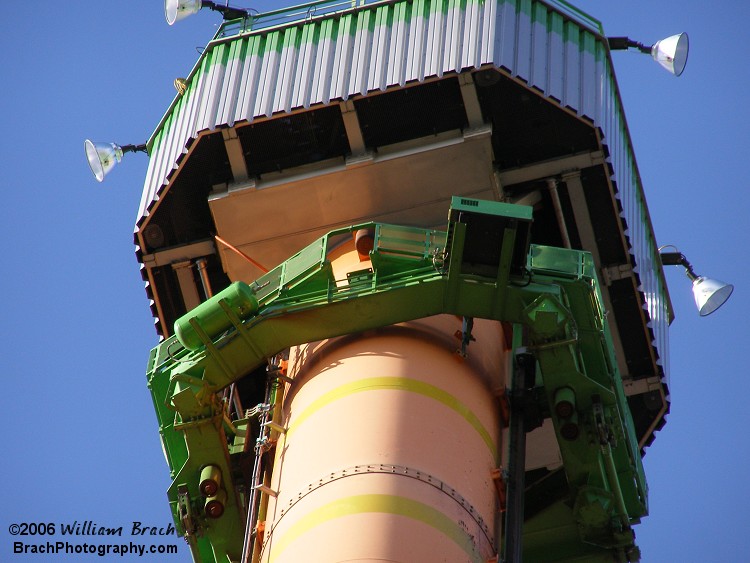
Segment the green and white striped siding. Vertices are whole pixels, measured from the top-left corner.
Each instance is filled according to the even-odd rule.
[[[214,40],[206,49],[188,79],[189,86],[185,95],[176,99],[149,142],[151,156],[137,222],[141,223],[177,168],[192,142],[201,132],[362,95],[453,73],[492,65],[598,127],[609,150],[630,244],[659,355],[665,360],[670,309],[648,214],[609,55],[598,24],[565,2],[534,0],[406,0],[369,3],[358,9],[280,27],[261,29]]]

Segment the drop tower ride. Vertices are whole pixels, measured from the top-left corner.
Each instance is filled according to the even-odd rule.
[[[178,94],[146,145],[150,159],[136,229],[137,253],[160,340],[146,370],[172,483],[167,495],[177,527],[197,562],[397,561],[401,562],[638,561],[633,528],[647,513],[647,486],[640,459],[669,410],[667,351],[671,306],[605,36],[599,22],[564,2],[549,0],[390,0],[371,2],[319,1],[263,14],[231,11],[187,77],[177,82]]]

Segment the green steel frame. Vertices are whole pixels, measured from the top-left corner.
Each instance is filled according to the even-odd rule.
[[[146,372],[173,481],[167,495],[179,530],[186,535],[197,561],[235,561],[242,550],[249,493],[232,481],[232,454],[249,446],[258,435],[249,418],[232,421],[217,392],[253,372],[290,346],[445,313],[508,322],[525,329],[524,350],[535,357],[538,367],[536,390],[541,412],[552,419],[562,457],[568,490],[564,502],[553,509],[566,512],[570,525],[565,533],[571,559],[595,561],[607,549],[624,561],[638,559],[631,526],[647,513],[647,488],[636,437],[614,356],[592,258],[588,252],[529,245],[526,237],[532,208],[454,197],[447,231],[369,223],[332,231],[251,284],[237,282],[177,321],[177,334],[153,349]],[[327,255],[330,249],[359,229],[372,229],[375,239],[370,268],[335,281]],[[224,515],[217,519],[207,518],[198,486],[201,469],[212,464],[221,470],[226,498]],[[544,549],[544,542],[534,543],[547,522],[543,517],[527,524],[524,550]],[[578,428],[574,435],[565,427],[572,419]],[[516,265],[520,251],[524,259],[519,270]]]

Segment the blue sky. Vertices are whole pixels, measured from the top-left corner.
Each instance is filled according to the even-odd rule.
[[[125,541],[133,521],[164,528],[171,520],[165,494],[169,481],[144,372],[149,351],[157,341],[131,238],[147,164],[145,154],[129,154],[101,185],[91,177],[83,152],[83,139],[137,144],[147,139],[174,97],[173,78],[187,75],[221,18],[207,11],[168,28],[160,0],[113,2],[82,0],[69,5],[42,0],[7,6],[0,21],[2,134],[0,138],[0,186],[6,199],[0,211],[0,229],[6,246],[0,278],[3,376],[0,403],[5,501],[0,521],[0,560],[26,560],[12,553],[11,523],[56,522],[60,541],[59,525],[88,520],[105,527],[125,527]],[[658,244],[678,245],[699,272],[736,284],[730,303],[710,317],[699,318],[693,306],[689,282],[679,268],[670,268],[667,277],[677,317],[671,328],[671,414],[645,458],[652,512],[636,530],[645,563],[732,562],[748,559],[750,535],[743,530],[750,490],[747,468],[750,457],[747,350],[749,301],[746,281],[750,268],[738,250],[750,241],[748,156],[750,121],[747,27],[750,5],[743,0],[709,4],[695,0],[600,2],[590,0],[573,3],[602,21],[607,35],[627,35],[644,43],[687,30],[692,47],[685,73],[678,80],[638,53],[612,53]],[[190,561],[186,545],[178,537],[179,556],[152,560]],[[36,557],[32,560],[87,560],[96,556]],[[267,0],[251,6],[261,11],[280,7]]]

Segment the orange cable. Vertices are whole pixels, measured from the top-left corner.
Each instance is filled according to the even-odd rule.
[[[215,239],[219,242],[245,259],[265,273],[267,273],[269,270],[261,264],[256,261],[249,256],[244,253],[234,246],[223,239],[219,236],[215,234]]]

